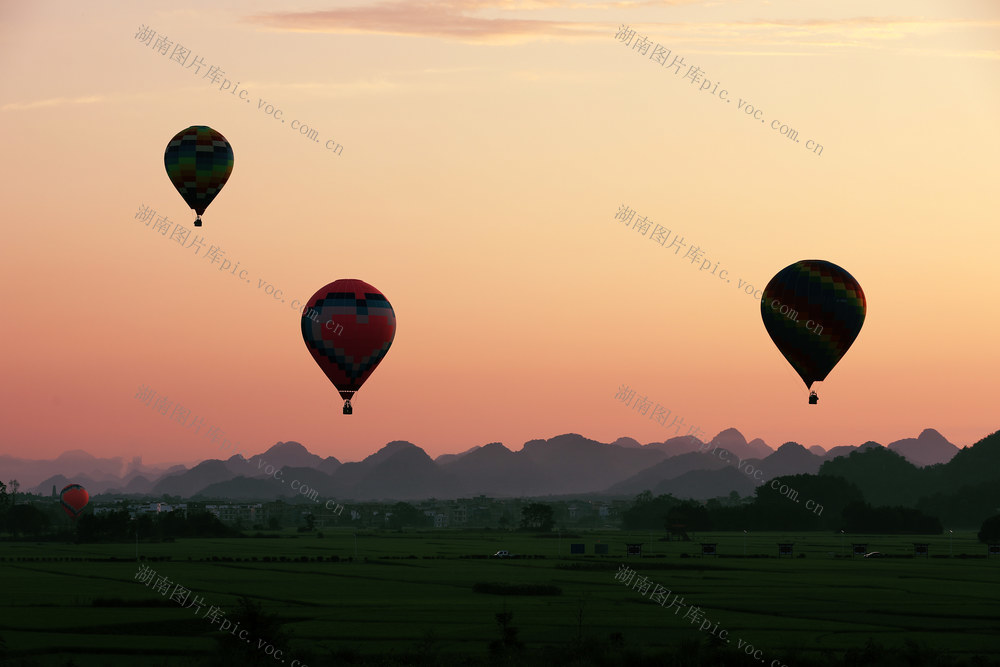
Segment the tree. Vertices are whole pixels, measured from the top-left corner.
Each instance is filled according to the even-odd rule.
[[[396,502],[390,509],[391,515],[388,519],[388,527],[392,529],[399,529],[405,527],[422,527],[432,525],[432,519],[414,506],[404,502]]]
[[[668,510],[664,526],[668,528],[678,527],[687,530],[698,531],[711,530],[712,522],[707,508],[696,501],[686,501]]]
[[[994,480],[970,485],[964,485],[954,490],[947,490],[921,498],[915,507],[925,513],[937,517],[945,524],[972,526],[995,514],[997,506],[997,482]]]
[[[490,642],[490,652],[493,664],[501,665],[506,664],[514,665],[521,664],[520,658],[524,648],[523,642],[517,637],[519,630],[512,625],[513,612],[502,612],[495,615],[496,620],[500,630],[501,638]]]
[[[315,517],[311,512],[305,515],[306,531],[309,532],[313,531],[315,526]]]
[[[845,507],[842,513],[842,519],[845,529],[850,533],[923,534],[941,534],[943,529],[939,520],[935,517],[928,516],[915,509],[903,507],[875,507],[863,502],[854,502]]]
[[[19,533],[29,535],[36,535],[44,531],[47,527],[49,523],[49,517],[32,505],[28,504],[12,506],[7,513],[7,527],[11,534],[16,538]]]
[[[771,481],[756,488],[753,501],[749,508],[748,524],[744,528],[752,527],[757,530],[802,530],[841,529],[841,514],[849,504],[866,500],[858,488],[844,479],[833,475],[820,475],[798,474],[775,477]]]
[[[6,518],[10,503],[10,497],[7,492],[7,486],[0,480],[0,527],[6,526]]]
[[[995,543],[1000,542],[1000,514],[987,519],[982,524],[978,536],[979,541],[985,543]]]
[[[679,503],[680,501],[669,494],[662,495],[652,498],[650,491],[645,491],[636,497],[635,504],[622,514],[622,526],[627,529],[662,529],[668,511]]]
[[[818,472],[819,477],[839,477],[856,486],[867,502],[877,506],[914,506],[919,498],[928,494],[927,480],[930,473],[924,469],[918,468],[896,452],[880,445],[863,450],[852,451],[848,456],[841,456],[823,463]],[[796,487],[805,498],[811,497],[803,489]]]
[[[240,632],[236,634],[228,632],[217,638],[219,642],[219,664],[225,667],[264,665],[270,666],[275,664],[273,655],[267,653],[265,648],[258,648],[258,644],[269,644],[287,655],[289,635],[282,629],[282,623],[276,614],[265,613],[262,605],[245,596],[240,596],[235,611],[226,615],[226,619],[239,624]],[[252,640],[240,639],[238,635],[243,633],[243,629]]]
[[[554,515],[552,507],[548,505],[540,503],[532,503],[522,509],[521,529],[536,530],[542,532],[550,532],[554,525]]]
[[[11,492],[11,504],[16,506],[16,495],[20,487],[19,482],[15,479],[9,481]]]

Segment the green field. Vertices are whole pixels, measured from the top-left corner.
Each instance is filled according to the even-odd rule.
[[[495,614],[509,610],[518,637],[530,651],[552,650],[568,657],[584,638],[623,655],[650,654],[709,642],[711,635],[683,617],[695,605],[715,629],[726,629],[732,650],[740,639],[758,649],[757,658],[741,653],[732,664],[797,664],[835,655],[871,640],[895,648],[912,639],[957,657],[1000,655],[1000,558],[984,559],[986,549],[971,532],[931,538],[762,533],[748,535],[744,559],[744,534],[701,533],[691,542],[651,542],[647,532],[604,531],[559,538],[495,532],[422,531],[359,533],[356,542],[353,531],[324,530],[324,536],[283,533],[280,538],[200,539],[137,546],[147,566],[204,599],[204,608],[214,605],[231,612],[239,595],[249,596],[280,617],[292,640],[281,648],[285,665],[298,658],[310,666],[361,663],[359,656],[396,656],[397,664],[450,664],[448,656],[469,655],[488,665],[489,643],[501,637]],[[216,651],[219,627],[136,581],[135,544],[80,545],[2,541],[0,545],[0,632],[10,665],[132,665],[207,665]],[[676,613],[613,578],[622,563],[682,597],[685,607]],[[475,583],[538,584],[559,587],[560,595],[501,595],[473,591]],[[870,559],[841,557],[853,540],[890,555],[912,556],[912,541],[929,542],[931,557]],[[100,599],[150,600],[150,606],[93,606]],[[795,542],[795,558],[777,558],[776,542]],[[626,542],[643,542],[643,558],[624,557]],[[702,557],[699,542],[718,542],[720,557]],[[500,548],[531,558],[483,559]],[[570,542],[586,543],[587,556],[569,555]],[[593,556],[593,543],[609,543],[610,556]]]

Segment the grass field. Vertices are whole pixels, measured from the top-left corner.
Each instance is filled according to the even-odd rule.
[[[247,595],[281,617],[293,637],[274,666],[304,659],[307,665],[350,664],[353,655],[468,655],[486,659],[489,644],[501,635],[494,615],[509,610],[520,639],[528,647],[569,647],[581,637],[607,642],[617,632],[619,646],[641,652],[676,649],[682,642],[707,642],[713,629],[727,631],[731,649],[748,642],[758,654],[740,656],[742,664],[789,664],[791,650],[812,658],[860,646],[870,639],[895,648],[912,639],[959,656],[1000,655],[1000,558],[961,558],[961,554],[984,556],[986,549],[970,532],[929,538],[760,533],[745,537],[742,533],[701,534],[691,542],[650,542],[648,532],[603,531],[562,538],[509,533],[440,531],[358,533],[325,529],[324,536],[284,533],[280,539],[197,539],[137,546],[139,554],[149,568],[204,599],[204,610],[199,615],[136,581],[135,544],[81,545],[0,541],[0,636],[6,644],[7,664],[74,665],[204,665],[222,633],[202,617],[211,604],[231,612],[239,595]],[[682,610],[668,609],[613,578],[622,563],[684,598]],[[842,558],[852,541],[867,542],[868,550],[911,557],[913,541],[929,542],[931,558]],[[560,595],[501,595],[473,591],[475,583],[557,586]],[[697,606],[712,626],[703,632],[684,615]],[[93,606],[101,598],[151,602],[147,606]],[[777,542],[794,542],[795,558],[777,558]],[[643,542],[643,558],[623,556],[627,542]],[[720,557],[702,557],[699,542],[717,542]],[[499,549],[537,558],[483,559]],[[568,555],[571,542],[586,543],[587,556]],[[611,545],[609,556],[592,556],[597,541]]]

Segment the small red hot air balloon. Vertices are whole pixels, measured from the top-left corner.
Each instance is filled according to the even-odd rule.
[[[396,320],[392,306],[380,291],[366,282],[355,279],[341,279],[324,286],[311,297],[303,310],[301,325],[303,338],[311,355],[345,400],[343,414],[353,414],[351,399],[376,368],[389,350],[395,334]]]
[[[74,519],[79,518],[89,501],[89,496],[86,490],[80,484],[69,484],[61,491],[60,498],[62,507],[67,514]]]

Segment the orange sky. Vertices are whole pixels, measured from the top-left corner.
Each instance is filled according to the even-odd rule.
[[[1000,139],[1000,7],[994,2],[827,2],[759,1],[564,2],[540,0],[401,2],[304,4],[276,13],[268,3],[158,8],[100,1],[83,6],[5,3],[0,10],[0,119],[7,130],[0,174],[6,193],[0,273],[4,286],[0,453],[42,459],[79,446],[98,456],[142,456],[146,462],[199,460],[216,455],[205,429],[211,425],[252,453],[291,439],[324,456],[356,461],[392,439],[407,439],[435,455],[499,440],[515,450],[527,439],[576,432],[605,442],[627,435],[646,443],[675,435],[613,399],[625,383],[711,436],[728,426],[777,446],[788,440],[825,447],[911,437],[931,426],[962,447],[997,429],[998,291],[995,275]],[[865,289],[869,309],[860,337],[808,406],[805,387],[763,330],[757,301],[736,289],[737,278],[762,288],[781,267],[805,258],[827,259],[850,271]],[[345,418],[337,393],[311,360],[289,303],[338,278],[360,278],[383,290],[398,315],[395,343]],[[247,285],[135,220],[141,204],[188,227],[194,217],[164,174],[163,150],[174,133],[198,123],[224,133],[236,153],[233,176],[207,212],[201,236],[250,273]],[[623,203],[699,246],[735,280],[727,285],[613,220]],[[728,90],[732,103],[723,102],[614,39],[622,23],[675,52]],[[142,24],[188,48],[249,92],[249,104],[134,38]],[[156,413],[134,398],[144,385],[205,419],[200,435]],[[800,132],[798,145],[768,127],[776,119]],[[318,130],[319,144],[289,129],[293,119]],[[285,124],[256,109],[261,99],[281,109]],[[285,304],[257,289],[261,279],[286,294]],[[755,118],[738,109],[737,98],[764,111]],[[806,138],[824,145],[820,156],[805,149]],[[323,147],[328,139],[344,146],[339,157]]]

